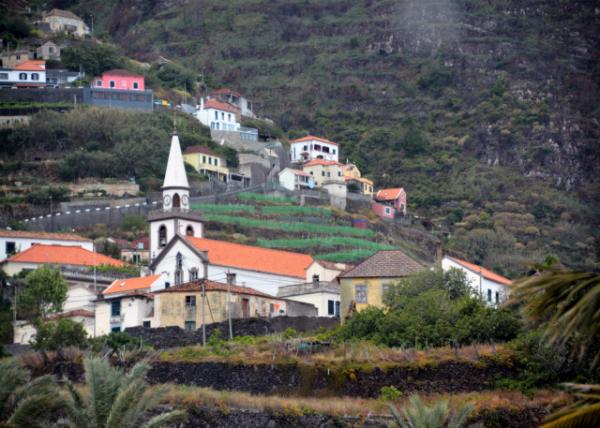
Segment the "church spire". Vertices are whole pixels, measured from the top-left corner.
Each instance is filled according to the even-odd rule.
[[[178,136],[173,134],[171,141],[169,156],[166,171],[162,188],[163,190],[176,189],[189,190],[189,185],[186,172]]]

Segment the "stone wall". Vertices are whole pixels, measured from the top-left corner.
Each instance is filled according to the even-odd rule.
[[[84,88],[38,88],[32,89],[0,90],[0,102],[5,103],[24,103],[28,102],[47,103],[56,103],[61,102],[78,104],[83,103],[84,92]]]
[[[302,332],[316,331],[321,328],[330,329],[339,326],[339,319],[324,317],[308,317],[300,316],[296,317],[282,316],[283,317],[238,319],[232,320],[233,332],[234,336],[257,336],[282,332],[289,328]],[[141,327],[133,327],[125,330],[127,334],[140,339],[156,348],[162,349],[179,346],[188,346],[202,343],[202,329],[200,328],[193,332],[186,332],[178,327],[145,328]],[[228,333],[228,321],[206,325],[207,338],[218,328],[221,333],[221,337],[226,337]]]

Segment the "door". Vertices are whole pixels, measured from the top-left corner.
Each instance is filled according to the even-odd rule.
[[[249,299],[245,298],[243,298],[242,301],[242,318],[248,318],[249,308]]]

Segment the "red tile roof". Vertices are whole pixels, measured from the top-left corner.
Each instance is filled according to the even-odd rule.
[[[334,161],[330,161],[322,159],[314,159],[310,161],[303,165],[303,167],[310,167],[318,165],[327,166],[338,165],[342,165],[341,163]]]
[[[18,64],[14,67],[14,70],[31,71],[45,71],[46,69],[46,65],[45,61],[41,60],[27,60]]]
[[[130,248],[134,249],[149,250],[149,237],[147,236],[132,241],[131,244]],[[138,244],[142,244],[141,248],[138,248],[141,246]]]
[[[105,295],[119,293],[124,293],[132,291],[145,290],[150,289],[153,283],[157,281],[162,275],[151,275],[151,276],[131,278],[125,279],[118,279],[113,282],[109,287],[101,293]]]
[[[124,262],[109,257],[101,254],[90,251],[78,246],[69,246],[55,245],[35,244],[28,249],[17,254],[7,259],[10,262],[24,263],[45,264],[73,265],[92,266],[108,265],[113,266],[125,266]]]
[[[511,285],[513,281],[496,273],[483,267],[477,265],[454,257],[445,256],[466,268],[477,274],[482,274],[484,278],[504,285]]]
[[[5,237],[24,238],[28,239],[51,240],[75,241],[88,242],[92,242],[92,240],[75,234],[63,233],[35,232],[37,231],[24,231],[10,230],[0,229],[0,236]]]
[[[234,91],[229,88],[222,88],[214,90],[211,94],[214,95],[232,95],[236,97],[240,97],[242,96],[240,92]]]
[[[271,298],[275,298],[275,297],[252,288],[233,285],[229,286],[228,284],[207,280],[199,280],[196,281],[178,285],[160,290],[155,292],[155,294],[160,293],[189,292],[195,292],[202,291],[202,285],[204,281],[204,289],[207,291],[227,291],[230,286],[231,293],[250,295]]]
[[[223,156],[216,153],[210,149],[206,147],[198,145],[193,146],[189,147],[184,151],[183,155],[189,154],[193,154],[198,153],[210,155],[216,157],[223,158]]]
[[[295,143],[313,141],[321,141],[319,142],[335,145],[337,146],[338,144],[332,141],[328,140],[324,138],[318,137],[311,135],[309,135],[304,137],[290,141],[291,143]]]
[[[219,101],[215,99],[210,99],[204,102],[204,109],[208,109],[210,108],[235,113],[239,113],[240,109],[230,104]]]
[[[303,254],[279,250],[268,249],[223,241],[186,236],[185,239],[200,251],[208,251],[209,263],[216,265],[225,266],[277,275],[306,279],[306,270],[313,261],[312,256]]]
[[[389,188],[387,189],[382,189],[377,192],[375,196],[376,201],[377,200],[397,200],[403,190],[403,188]]]

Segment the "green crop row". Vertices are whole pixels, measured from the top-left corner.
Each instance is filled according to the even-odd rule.
[[[292,215],[309,216],[330,217],[332,213],[331,209],[319,207],[305,206],[276,206],[266,206],[261,208],[261,213],[265,215]]]
[[[334,235],[347,235],[369,237],[375,236],[375,232],[365,229],[358,229],[348,226],[340,226],[322,225],[313,223],[301,222],[281,222],[269,220],[264,220],[245,217],[240,217],[221,215],[207,214],[205,217],[207,221],[219,222],[229,224],[234,224],[246,227],[251,227],[275,230],[282,230],[290,232],[301,232]]]
[[[356,249],[358,250],[353,250],[336,252],[332,253],[320,254],[314,256],[315,259],[324,260],[334,262],[354,262],[361,261],[369,257],[378,250],[362,249]]]
[[[297,249],[319,247],[334,247],[338,246],[369,249],[377,250],[384,249],[391,249],[394,247],[387,245],[359,238],[339,236],[330,236],[328,237],[293,239],[277,239],[273,240],[263,239],[258,239],[257,244],[262,247],[273,248],[292,248]]]
[[[277,203],[292,204],[296,202],[294,198],[288,197],[282,197],[263,194],[247,192],[243,192],[238,194],[238,198],[242,200],[249,200],[261,202],[273,203]]]
[[[246,213],[253,214],[257,211],[253,205],[235,204],[192,204],[191,206],[192,210],[196,210],[205,213]]]

